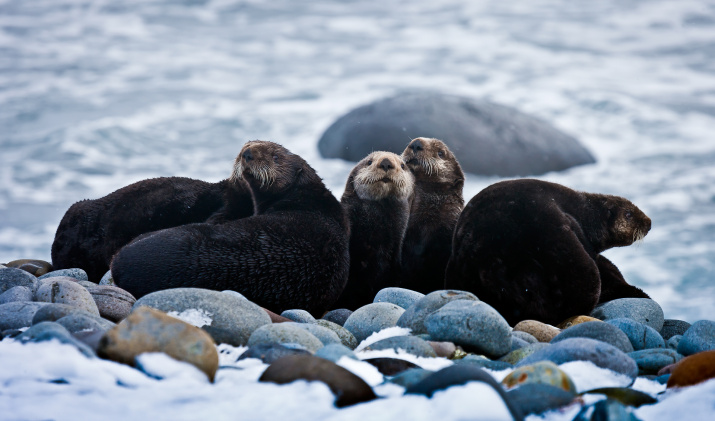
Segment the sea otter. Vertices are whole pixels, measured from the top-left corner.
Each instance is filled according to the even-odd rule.
[[[413,190],[414,178],[399,155],[389,152],[378,151],[370,154],[356,165],[349,175],[341,202],[347,213],[350,223],[350,273],[346,287],[334,307],[354,310],[364,305],[371,303],[379,290],[386,287],[398,285],[399,281],[402,242],[406,229],[409,216],[409,206],[408,199]]]
[[[111,268],[115,283],[138,298],[154,291],[178,287],[190,287],[238,291],[252,301],[279,314],[286,309],[302,308],[319,318],[335,302],[347,282],[349,266],[348,242],[349,224],[344,210],[313,169],[302,158],[274,142],[252,141],[245,144],[236,160],[231,181],[245,179],[251,191],[255,212],[253,216],[220,224],[196,223],[158,231],[137,239],[120,250],[113,259]]]
[[[461,215],[455,229],[452,253],[446,272],[446,287],[473,292],[483,301],[491,305],[512,325],[526,319],[533,319],[555,325],[571,316],[588,315],[599,302],[626,297],[649,298],[642,290],[626,283],[617,268],[599,253],[612,247],[627,246],[644,237],[651,228],[651,220],[631,202],[622,197],[579,192],[558,184],[532,179],[520,179],[500,182],[487,187],[470,200]]]
[[[401,155],[415,177],[414,193],[411,202],[410,215],[402,249],[402,273],[401,287],[418,291],[425,294],[436,290],[444,289],[444,273],[451,251],[453,230],[464,204],[462,193],[464,182],[464,174],[456,158],[445,144],[441,140],[430,138],[417,138],[412,140]]]
[[[108,270],[112,256],[122,247],[138,236],[149,232],[190,223],[203,222],[210,218],[217,223],[253,215],[253,205],[248,187],[244,182],[237,180],[225,180],[215,183],[180,177],[163,177],[139,181],[98,199],[80,201],[72,205],[65,214],[57,229],[51,251],[52,262],[55,269],[72,268],[81,268],[86,271],[90,281],[97,283]]]

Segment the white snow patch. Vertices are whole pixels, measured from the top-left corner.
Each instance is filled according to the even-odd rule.
[[[655,397],[666,389],[666,384],[660,384],[659,382],[647,379],[642,377],[638,377],[635,381],[631,388],[638,391],[648,394]]]
[[[635,415],[640,419],[647,421],[667,421],[683,419],[692,420],[711,420],[715,419],[715,378],[708,381],[694,386],[669,390],[658,404],[642,406],[635,411]]]
[[[394,326],[394,327],[385,328],[378,332],[373,333],[359,344],[353,352],[359,352],[366,347],[379,341],[385,339],[392,337],[402,336],[406,336],[410,334],[411,329]]]
[[[343,355],[337,362],[337,365],[341,366],[364,380],[369,385],[372,387],[376,386],[384,382],[384,377],[376,367],[366,362],[356,360]]]
[[[168,315],[179,319],[183,321],[199,328],[206,326],[210,326],[213,320],[211,319],[212,314],[203,309],[188,309],[181,312],[173,311],[167,313]]]
[[[204,383],[208,383],[208,376],[204,373],[194,366],[186,362],[179,361],[162,352],[140,354],[136,359],[137,366],[141,367],[142,371],[152,377],[164,380],[176,380],[189,382]]]
[[[589,361],[572,361],[559,366],[573,381],[578,393],[598,388],[609,387],[627,387],[632,383],[632,379],[625,375],[614,372],[610,370],[599,367]]]
[[[228,344],[222,343],[217,346],[217,350],[219,354],[219,366],[226,366],[235,365],[238,361],[239,357],[249,348],[245,346],[234,347],[234,346]]]

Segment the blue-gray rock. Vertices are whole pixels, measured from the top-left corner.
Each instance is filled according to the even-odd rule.
[[[299,323],[315,323],[316,319],[308,312],[304,310],[298,309],[292,309],[286,310],[280,314],[281,316],[289,319]]]
[[[22,342],[42,342],[52,340],[57,340],[61,342],[75,347],[83,354],[88,357],[92,357],[95,355],[93,350],[83,343],[73,337],[65,327],[55,322],[42,322],[30,327],[15,339]]]
[[[0,332],[13,329],[19,329],[24,327],[28,327],[32,325],[33,318],[38,310],[48,303],[34,302],[11,302],[4,304],[0,304]]]
[[[481,301],[463,300],[451,301],[431,314],[425,319],[424,323],[431,338],[436,341],[448,341],[467,348],[473,349],[490,357],[500,357],[511,351],[511,328],[504,318],[491,306]]]
[[[35,301],[51,303],[67,304],[84,310],[97,316],[100,315],[97,305],[88,290],[79,284],[71,278],[63,276],[57,276],[46,279],[48,280],[40,285],[35,294]]]
[[[637,363],[639,371],[639,375],[657,374],[659,370],[668,365],[676,363],[684,357],[671,349],[646,349],[629,353],[628,355]]]
[[[412,305],[418,300],[425,296],[419,292],[407,289],[395,287],[389,287],[381,290],[377,293],[374,299],[374,303],[382,302],[393,303],[405,309],[409,308]]]
[[[140,298],[134,305],[133,309],[143,306],[151,307],[165,312],[172,316],[182,319],[190,320],[192,315],[198,315],[203,321],[199,327],[211,335],[217,343],[225,343],[235,346],[246,345],[249,338],[255,330],[262,326],[271,324],[271,320],[267,313],[259,306],[249,301],[221,292],[196,288],[176,288],[152,293]]]
[[[474,366],[491,370],[495,371],[510,370],[514,368],[513,364],[503,361],[494,361],[481,356],[473,355],[468,355],[463,358],[455,361],[455,365],[467,365]]]
[[[355,360],[359,360],[358,359],[354,352],[349,348],[341,344],[329,344],[319,349],[314,355],[318,357],[326,359],[336,363],[343,357],[347,357]]]
[[[99,285],[115,285],[115,284],[111,271],[107,271],[102,277],[100,280]]]
[[[400,349],[418,357],[436,357],[434,350],[427,342],[419,338],[412,336],[397,336],[380,340],[366,347],[365,350],[379,350],[392,349],[396,351]]]
[[[678,345],[677,352],[686,356],[694,354],[702,351],[715,350],[715,321],[707,320],[701,320],[692,324],[692,325],[684,334]]]
[[[420,368],[412,368],[402,372],[391,378],[387,381],[390,383],[396,384],[405,388],[408,388],[420,382],[435,372],[427,370]]]
[[[343,327],[352,333],[359,343],[364,340],[372,334],[386,328],[395,326],[399,318],[406,311],[402,308],[392,303],[373,303],[364,306],[353,312],[345,322]]]
[[[287,347],[280,344],[263,344],[249,347],[238,359],[239,361],[250,358],[260,359],[264,364],[270,364],[279,359],[290,355],[311,354],[307,350]]]
[[[383,150],[400,154],[411,136],[433,137],[446,140],[449,147],[459,159],[462,168],[467,172],[486,175],[512,176],[541,174],[595,162],[593,156],[571,136],[567,135],[545,122],[514,109],[482,100],[430,92],[406,92],[362,106],[341,117],[327,129],[318,142],[319,151],[323,157],[358,161],[372,151]]]
[[[649,326],[635,321],[631,319],[622,318],[606,320],[606,323],[613,325],[622,331],[627,337],[635,351],[646,349],[659,348],[665,348],[665,342],[659,333]]]
[[[32,319],[32,325],[42,322],[49,321],[56,321],[70,314],[79,313],[88,315],[92,315],[92,314],[80,308],[65,304],[53,303],[49,303],[36,311]]]
[[[335,323],[343,327],[345,322],[352,313],[352,311],[347,309],[337,309],[328,312],[324,315],[322,319]]]
[[[230,290],[224,290],[220,292],[227,294],[241,299],[248,300],[245,296],[236,291]]]
[[[626,387],[601,387],[603,388],[592,389],[582,392],[581,395],[588,394],[601,394],[606,396],[610,399],[616,400],[625,405],[636,407],[653,404],[658,402],[657,399],[646,393]],[[644,376],[644,378],[648,378],[651,376]],[[652,380],[656,379],[654,375]]]
[[[520,349],[525,347],[529,345],[529,343],[522,339],[518,337],[512,335],[511,338],[511,346],[510,351],[512,351]]]
[[[664,340],[668,340],[676,335],[682,335],[690,328],[691,324],[685,321],[674,319],[665,319],[663,326],[660,333]]]
[[[526,332],[520,331],[512,330],[511,335],[512,337],[516,337],[527,342],[529,344],[534,344],[540,342],[534,336]]]
[[[342,342],[336,333],[330,329],[316,324],[307,323],[289,322],[285,322],[284,325],[293,325],[310,333],[320,340],[323,345],[334,344],[342,344]]]
[[[316,325],[324,327],[336,333],[340,340],[342,344],[350,349],[355,349],[358,345],[357,339],[355,338],[353,334],[343,327],[342,326],[327,320],[319,319],[321,320],[316,320]]]
[[[17,286],[24,286],[35,292],[39,284],[38,279],[33,275],[23,270],[16,268],[0,268],[0,294],[5,292],[10,289]]]
[[[591,316],[604,321],[612,319],[623,318],[631,319],[649,326],[660,332],[664,323],[664,316],[663,311],[659,304],[651,299],[643,298],[622,298],[607,302],[595,308],[591,314]]]
[[[34,294],[30,287],[22,286],[16,286],[7,290],[0,295],[0,304],[3,304],[11,302],[24,301],[32,301],[34,297]]]
[[[679,344],[683,337],[683,335],[673,335],[667,342],[667,347],[668,349],[672,349],[677,351]]]
[[[93,284],[86,287],[95,302],[101,317],[105,318],[114,322],[119,322],[128,316],[132,309],[136,301],[135,297],[128,292],[118,287],[111,285],[102,285]]]
[[[73,334],[77,332],[89,330],[96,331],[107,331],[115,326],[115,323],[84,312],[75,312],[59,319],[55,322],[65,327],[69,332]]]
[[[597,366],[626,375],[633,379],[637,378],[638,372],[638,367],[635,361],[617,348],[604,342],[588,338],[569,338],[552,344],[548,347],[537,351],[526,357],[517,363],[517,367],[532,364],[539,361],[551,361],[558,365],[568,362],[580,360],[585,361],[589,361]]]
[[[470,292],[454,290],[440,290],[429,293],[420,299],[407,309],[397,322],[397,326],[410,328],[413,335],[428,333],[423,321],[431,314],[438,310],[448,303],[457,300],[467,300],[478,301],[478,298]]]
[[[62,269],[53,271],[39,277],[38,279],[42,280],[53,277],[69,277],[75,279],[79,281],[89,281],[87,273],[83,269],[77,268],[70,268],[66,269]]]
[[[550,343],[536,342],[525,347],[512,351],[506,355],[500,358],[499,361],[508,362],[506,363],[515,364],[530,355],[537,351],[550,346]]]
[[[670,373],[668,374],[666,374],[658,376],[654,379],[657,382],[662,385],[666,385],[670,377]]]
[[[616,400],[607,399],[596,402],[595,404],[583,407],[572,421],[641,421],[633,413],[633,409],[624,405]]]
[[[428,376],[420,382],[407,388],[405,394],[415,394],[424,395],[431,398],[435,392],[443,390],[453,386],[462,385],[473,381],[485,383],[493,388],[502,398],[505,405],[509,410],[514,420],[523,420],[523,416],[520,410],[515,407],[504,391],[500,384],[497,383],[492,376],[482,369],[478,367],[469,365],[453,365],[442,369]]]
[[[325,345],[315,336],[295,323],[286,322],[286,323],[267,324],[260,327],[253,332],[248,340],[247,345],[251,346],[277,344],[296,344],[313,353]]]
[[[575,395],[561,388],[544,384],[530,383],[522,385],[507,392],[507,394],[514,406],[518,408],[524,415],[534,414],[538,415],[544,412],[560,408],[569,404],[575,399]]]
[[[569,338],[589,338],[601,341],[613,345],[624,353],[633,352],[634,349],[625,333],[615,326],[610,324],[597,321],[592,321],[574,325],[564,330],[551,340],[552,345],[553,344]]]

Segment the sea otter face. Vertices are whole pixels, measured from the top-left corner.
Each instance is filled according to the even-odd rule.
[[[437,139],[420,137],[412,140],[402,154],[402,158],[407,164],[409,168],[418,180],[430,179],[429,181],[444,183],[453,183],[464,178],[462,170],[453,154],[443,142]]]
[[[627,199],[615,196],[608,196],[604,203],[608,212],[610,236],[610,247],[620,247],[629,245],[644,238],[651,228],[651,219],[646,215],[637,207]]]
[[[234,168],[231,178],[233,180],[244,179],[254,189],[277,192],[284,190],[294,182],[296,173],[301,168],[300,159],[294,159],[298,157],[280,145],[272,142],[255,140],[247,142],[235,160]]]
[[[353,186],[359,198],[365,200],[380,200],[390,196],[402,199],[407,198],[412,192],[414,184],[414,177],[407,168],[401,157],[391,152],[376,151],[370,154],[358,163],[352,172]]]

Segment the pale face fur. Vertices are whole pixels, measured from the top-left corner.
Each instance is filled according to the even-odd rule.
[[[250,182],[252,178],[261,190],[282,190],[294,180],[293,167],[286,162],[293,154],[280,145],[272,142],[255,140],[247,142],[243,147],[235,161],[233,172],[230,178],[233,181],[240,179],[245,179]]]
[[[607,206],[610,216],[611,223],[610,234],[610,239],[613,247],[627,246],[643,239],[649,231],[651,227],[651,220],[636,206],[626,199],[615,196],[608,196]]]
[[[435,182],[448,183],[454,182],[456,178],[464,178],[462,171],[453,154],[445,144],[440,140],[432,138],[426,138],[420,137],[412,140],[401,156],[417,179],[428,179]]]
[[[354,189],[359,198],[365,200],[380,200],[392,196],[402,199],[406,198],[412,193],[414,184],[414,177],[407,168],[400,156],[390,152],[377,151],[370,154],[358,163],[353,171],[353,183]]]

